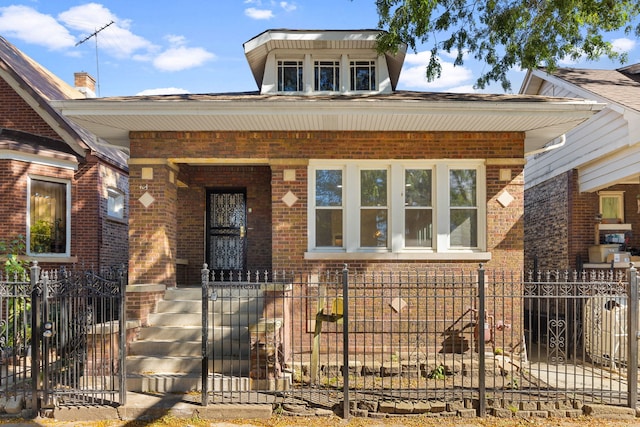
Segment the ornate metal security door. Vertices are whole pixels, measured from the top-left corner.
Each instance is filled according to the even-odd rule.
[[[207,257],[210,268],[218,274],[222,273],[226,274],[233,271],[244,270],[246,266],[246,191],[237,189],[233,190],[224,189],[222,190],[209,190],[208,195],[208,205],[207,214],[208,220]]]

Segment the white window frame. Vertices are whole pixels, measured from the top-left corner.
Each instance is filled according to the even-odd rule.
[[[305,62],[303,58],[297,58],[294,57],[290,58],[281,58],[277,59],[276,64],[276,88],[278,93],[287,94],[294,94],[304,92],[306,83],[305,80],[306,75],[305,70]],[[288,66],[283,63],[296,62],[297,78],[301,79],[297,81],[296,90],[293,91],[289,90],[280,89],[280,74],[281,68],[289,67],[293,67],[293,65]]]
[[[486,252],[486,231],[487,227],[486,210],[486,173],[484,160],[389,160],[385,161],[367,160],[310,160],[308,174],[310,178],[308,184],[309,199],[308,210],[308,251],[305,255],[305,259],[394,259],[489,260],[491,255]],[[317,169],[343,169],[343,247],[316,247],[315,240],[315,186],[315,177]],[[405,212],[404,203],[405,169],[431,169],[433,184],[431,205],[433,226],[432,247],[406,247],[404,230]],[[477,239],[477,247],[451,247],[449,240],[449,173],[450,169],[472,169],[476,171],[476,208],[478,212]],[[387,169],[388,225],[388,242],[386,247],[360,247],[360,171],[366,169]]]
[[[125,193],[117,188],[109,187],[107,190],[107,217],[121,220],[124,218],[125,200]]]
[[[379,91],[378,75],[379,73],[378,66],[378,62],[376,58],[353,58],[349,58],[349,72],[348,76],[349,88],[351,92],[367,93]],[[357,79],[355,74],[357,68],[364,66],[364,62],[368,63],[369,75],[369,88],[365,89],[358,89],[354,87],[354,83]],[[373,70],[373,76],[371,76],[371,70]]]
[[[339,58],[330,58],[314,57],[312,61],[313,65],[313,80],[312,89],[314,93],[339,93],[343,84],[342,82],[343,78],[341,59]],[[319,68],[329,68],[333,69],[333,78],[334,90],[322,90],[317,88]],[[327,65],[326,63],[330,63],[332,65]]]
[[[26,224],[26,252],[28,256],[41,257],[70,257],[71,239],[71,184],[70,180],[56,178],[44,176],[32,175],[27,176],[27,201]],[[65,241],[65,251],[58,253],[37,253],[31,252],[31,206],[32,180],[43,181],[64,184],[65,186],[66,208]]]
[[[598,191],[599,199],[599,210],[600,214],[604,214],[604,210],[603,207],[605,203],[605,199],[609,199],[615,202],[615,208],[617,212],[615,218],[607,218],[603,215],[602,219],[610,221],[614,221],[618,223],[625,223],[624,208],[624,191]]]

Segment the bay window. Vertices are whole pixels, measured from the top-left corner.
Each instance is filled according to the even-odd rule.
[[[311,160],[309,166],[309,254],[317,253],[369,254],[375,258],[377,254],[407,254],[408,258],[442,254],[479,253],[485,251],[485,225],[486,221],[484,165],[482,161],[448,161],[409,160],[401,161]]]
[[[70,226],[70,182],[48,178],[30,177],[28,188],[28,226],[27,230],[28,254],[36,255],[69,254]]]

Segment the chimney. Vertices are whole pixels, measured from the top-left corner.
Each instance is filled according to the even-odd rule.
[[[77,90],[84,94],[86,98],[96,98],[96,91],[95,93],[96,86],[96,82],[94,78],[86,72],[75,72],[74,75],[74,85]]]

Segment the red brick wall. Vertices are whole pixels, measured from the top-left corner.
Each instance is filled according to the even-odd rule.
[[[178,226],[177,258],[188,260],[188,265],[178,267],[178,285],[198,285],[201,280],[201,269],[206,256],[203,241],[206,228],[204,211],[206,213],[206,190],[212,188],[246,188],[247,218],[247,269],[251,271],[271,270],[271,172],[268,166],[228,166],[192,167],[181,165],[179,179],[188,186],[178,189],[177,228]]]
[[[0,110],[0,127],[19,130],[38,135],[59,139],[59,135],[10,87],[5,80],[0,79]]]
[[[271,253],[271,270],[318,270],[342,268],[343,261],[317,261],[303,260],[307,247],[307,159],[487,159],[487,248],[493,258],[487,263],[486,268],[521,270],[524,260],[523,135],[518,133],[447,133],[303,132],[135,132],[130,135],[132,159],[130,175],[131,185],[131,247],[130,283],[154,283],[172,285],[176,280],[172,276],[176,258],[189,258],[187,281],[199,280],[200,259],[204,258],[204,220],[206,188],[219,186],[247,187],[248,207],[264,206],[265,214],[249,228],[268,226],[270,235],[265,233],[265,249]],[[473,273],[478,267],[478,261],[427,262],[423,261],[357,261],[349,261],[350,272],[371,272],[419,270],[437,271],[438,267],[451,270],[464,270]],[[309,350],[304,344],[309,336],[309,321],[313,319],[314,294],[299,286],[291,292],[300,297],[291,301],[291,316],[288,325],[296,350]],[[218,165],[194,167],[180,164],[178,178],[187,185],[178,189],[168,178],[165,172],[168,168],[160,164],[163,158],[224,159],[255,159],[255,163],[269,162],[269,166],[224,166],[224,160],[217,161]],[[507,311],[520,312],[519,304],[501,300],[499,310],[492,309],[492,313],[514,325],[513,331],[520,337],[520,318],[505,315]],[[457,301],[431,317],[442,324],[454,322],[466,305]],[[147,190],[157,199],[145,210],[137,200]],[[375,309],[372,300],[365,299],[353,307],[355,313]],[[515,198],[506,208],[500,205],[496,199],[506,190]],[[147,181],[140,178],[141,167],[154,167],[154,180]],[[280,200],[290,190],[299,200],[290,207]],[[364,342],[364,335],[355,338],[353,346],[369,349],[373,342]],[[284,170],[295,170],[295,181],[284,181]],[[177,208],[171,206],[171,196],[165,198],[165,193],[176,191]],[[500,170],[510,171],[505,180],[500,180]],[[173,236],[165,231],[175,226],[177,233]],[[409,301],[416,310],[421,304]],[[506,291],[518,293],[517,289],[510,288]],[[458,298],[451,289],[451,299]],[[174,248],[171,237],[177,240]]]
[[[128,232],[129,204],[129,184],[128,175],[103,163],[102,162],[100,170],[99,185],[97,193],[99,196],[99,209],[101,222],[99,223],[100,231],[100,250],[98,262],[100,266],[108,267],[128,264]],[[108,214],[108,196],[107,189],[111,187],[116,188],[122,192],[124,196],[124,210],[122,219],[111,218]]]
[[[28,176],[33,175],[62,179],[73,180],[73,171],[42,165],[13,160],[0,160],[0,205],[6,208],[5,214],[0,222],[0,240],[9,241],[21,235],[26,239],[27,229],[27,198]],[[41,262],[42,268],[56,268],[60,266]]]
[[[493,133],[487,132],[313,132],[168,132],[132,132],[130,136],[131,144],[131,158],[211,158],[290,159],[315,158],[322,159],[385,159],[389,158],[402,159],[442,159],[446,158],[459,159],[510,158],[522,159],[524,135],[516,132]]]
[[[570,174],[564,174],[527,190],[525,197],[525,231],[524,236],[526,264],[527,268],[533,268],[533,260],[537,257],[539,267],[543,270],[558,268],[567,268],[570,262],[568,251],[569,232],[568,228],[569,222],[569,200]]]
[[[13,160],[0,160],[0,206],[6,206],[8,213],[0,223],[0,240],[8,241],[20,234],[26,237],[27,193],[27,177],[31,175],[71,180],[72,219],[71,224],[71,255],[77,258],[78,264],[86,268],[99,268],[128,262],[127,223],[118,223],[114,228],[106,225],[109,234],[105,236],[102,229],[106,215],[106,201],[102,201],[96,172],[97,164],[85,164],[76,172],[70,170]],[[58,268],[60,263],[49,263],[42,257],[39,261],[43,268]]]
[[[132,164],[129,171],[130,191],[129,251],[130,255],[129,270],[129,284],[163,284],[167,286],[176,286],[175,261],[177,257],[176,234],[177,188],[175,179],[171,182],[171,176],[175,174],[175,170],[167,165],[153,165],[153,180],[142,180],[142,166],[138,164]],[[146,208],[138,201],[147,191],[155,200]]]
[[[218,158],[269,159],[271,166],[272,242],[267,247],[272,251],[272,269],[342,267],[342,262],[311,262],[303,259],[307,246],[307,168],[303,161],[309,158],[330,159],[515,159],[511,161],[489,162],[486,168],[487,184],[488,251],[493,255],[487,266],[521,270],[523,262],[523,177],[522,173],[523,135],[519,133],[450,133],[446,132],[420,133],[395,132],[389,133],[363,132],[134,132],[130,135],[132,159],[155,158]],[[170,272],[172,265],[153,269],[145,259],[160,260],[164,256],[157,251],[166,251],[168,247],[149,244],[150,232],[138,234],[143,227],[157,225],[164,227],[174,213],[170,204],[157,203],[155,207],[143,210],[138,202],[133,202],[131,239],[145,239],[146,245],[131,244],[131,254],[145,265],[133,276],[142,283],[173,283]],[[185,180],[194,179],[194,186],[178,191],[179,207],[194,207],[195,214],[180,213],[180,220],[190,224],[189,240],[198,238],[196,229],[201,226],[203,213],[204,187],[226,179],[227,185],[251,186],[254,175],[249,172],[236,176],[223,166],[191,168],[180,165]],[[369,262],[357,261],[349,264],[351,268],[400,269],[424,265],[476,269],[478,262]],[[144,193],[136,188],[147,183],[131,168],[132,201]],[[189,243],[181,242],[173,256],[174,260],[188,253],[189,258],[199,256],[196,249],[189,253]],[[507,208],[503,207],[495,200],[505,189],[516,199]],[[280,199],[290,190],[300,199],[291,207],[287,207]],[[154,181],[149,183],[158,193],[164,189],[165,181],[154,176]],[[295,169],[296,181],[283,181],[284,169]],[[511,169],[510,180],[498,181],[500,169]],[[192,281],[200,267],[199,263],[188,274]],[[202,240],[194,246],[203,246]]]
[[[541,183],[527,190],[525,196],[525,264],[527,269],[533,268],[535,258],[537,257],[539,270],[574,269],[579,267],[578,260],[584,263],[589,262],[588,250],[595,242],[595,218],[599,210],[599,197],[597,192],[587,193],[579,193],[578,171],[572,170]],[[631,234],[630,247],[640,248],[640,238],[636,230],[640,225],[640,216],[637,211],[636,197],[639,193],[638,185],[617,185],[604,189],[608,191],[625,191],[625,222],[632,224],[634,230]]]
[[[100,166],[111,168],[99,158],[89,155],[75,173],[71,170],[48,167],[11,160],[0,160],[0,206],[10,207],[11,214],[4,217],[0,229],[0,239],[9,240],[18,234],[26,235],[26,220],[27,174],[37,174],[42,176],[68,179],[72,181],[71,198],[72,203],[71,238],[71,255],[77,257],[78,263],[86,268],[101,268],[128,262],[127,218],[120,222],[107,220],[106,190],[103,178],[99,175]],[[60,140],[60,136],[2,79],[0,80],[0,126]],[[119,169],[112,169],[119,188],[127,194],[128,190],[127,174]],[[44,268],[57,268],[60,264],[43,263]]]
[[[140,292],[126,292],[126,313],[127,319],[131,320],[135,319],[141,321],[141,326],[148,326],[149,324],[148,320],[149,314],[154,312],[156,305],[156,303],[162,299],[164,295],[164,291]]]
[[[87,267],[98,266],[99,249],[101,242],[100,223],[102,216],[99,207],[100,200],[98,166],[95,162],[81,165],[76,175],[82,178],[77,180],[72,190],[72,200],[77,201],[82,201],[82,203],[73,203],[72,212],[72,230],[77,231],[75,239],[72,239],[72,253],[77,255],[79,263]]]

